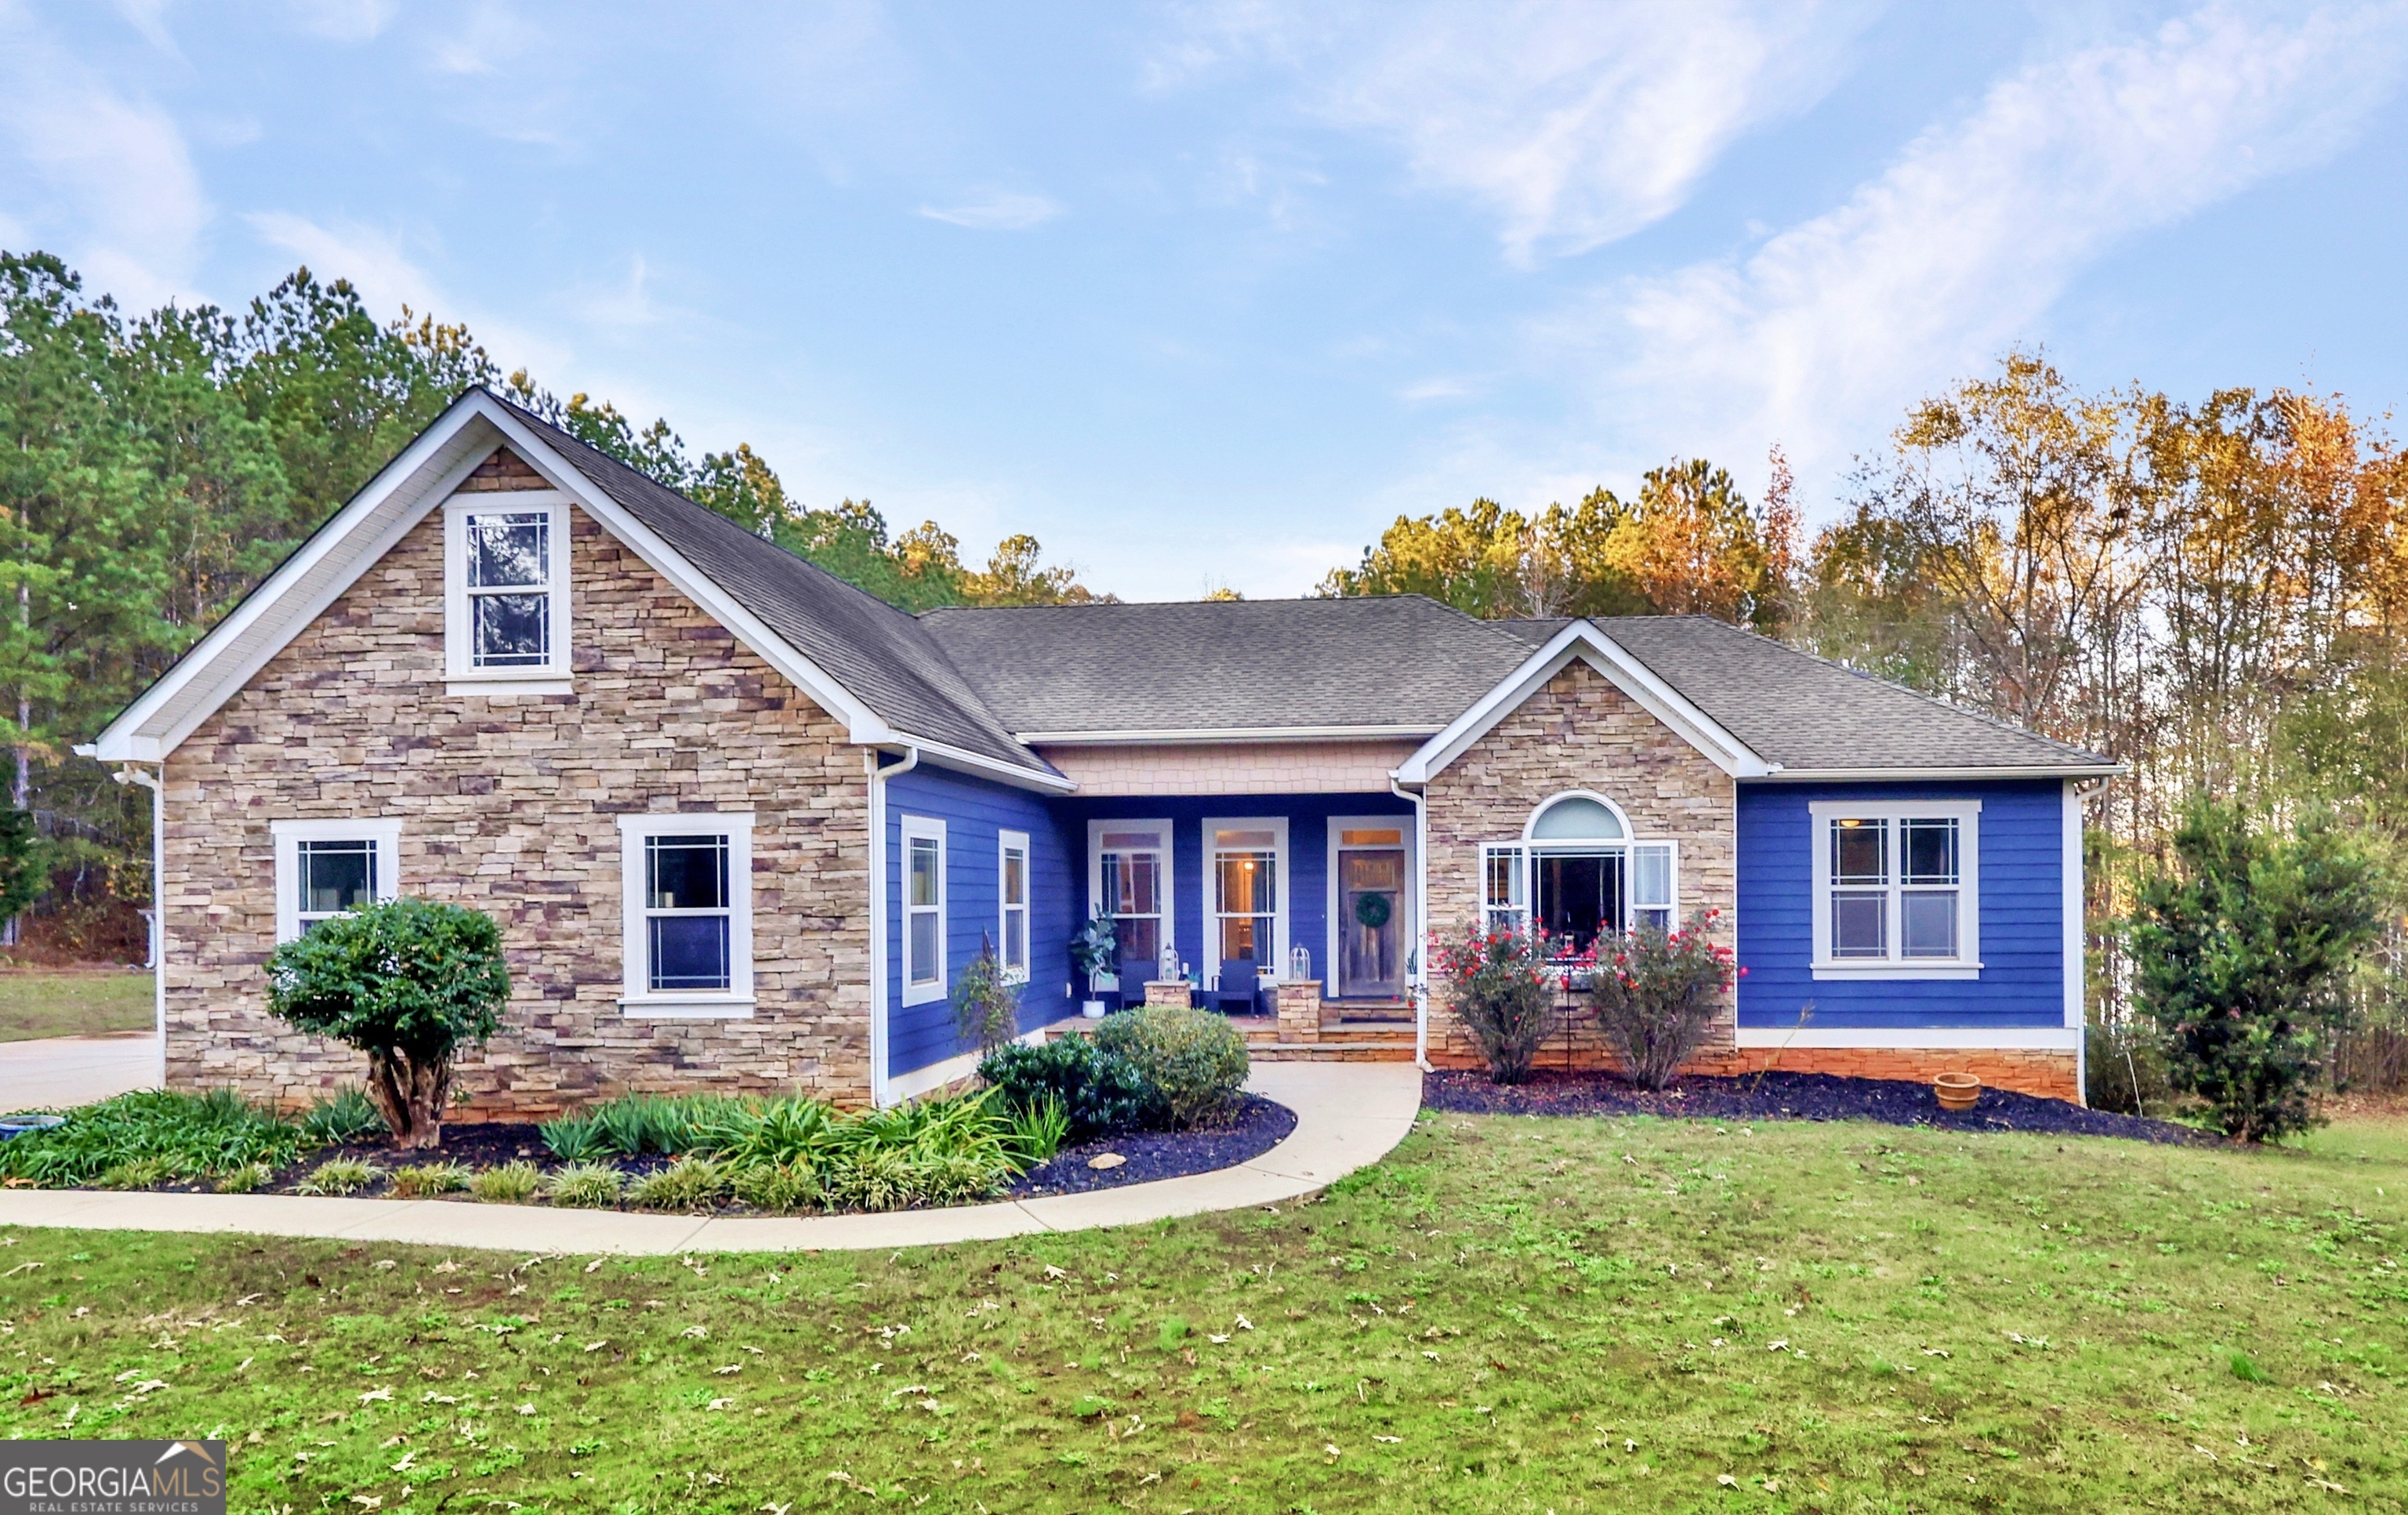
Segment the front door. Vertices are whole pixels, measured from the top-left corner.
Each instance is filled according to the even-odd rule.
[[[1406,852],[1399,847],[1340,850],[1338,992],[1341,998],[1398,998],[1404,993],[1406,945]]]

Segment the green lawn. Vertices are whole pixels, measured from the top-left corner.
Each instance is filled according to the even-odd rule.
[[[1744,1510],[2402,1508],[2408,1479],[2408,1138],[2369,1126],[2329,1130],[2303,1150],[2256,1153],[1870,1127],[1426,1117],[1402,1149],[1320,1202],[1106,1233],[887,1253],[623,1260],[478,1255],[379,1245],[32,1231],[0,1235],[7,1435],[227,1436],[236,1509],[987,1510]]]
[[[115,970],[56,971],[36,969],[0,969],[0,1041],[151,1029],[156,1024],[152,978],[148,972]]]

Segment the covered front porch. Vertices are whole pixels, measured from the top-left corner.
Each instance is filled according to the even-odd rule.
[[[1119,969],[1092,992],[1117,1006],[1140,1001],[1148,985],[1182,984],[1192,1002],[1221,1009],[1276,1042],[1280,985],[1309,985],[1333,1028],[1354,1021],[1390,1032],[1412,1022],[1412,987],[1419,968],[1420,873],[1416,811],[1410,801],[1386,793],[1077,798],[1056,801],[1067,839],[1084,849],[1070,929],[1098,912],[1112,918]]]

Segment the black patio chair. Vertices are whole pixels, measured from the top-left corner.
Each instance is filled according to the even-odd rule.
[[[1146,985],[1153,976],[1152,965],[1132,962],[1123,962],[1120,967],[1118,980],[1121,1008],[1125,1009],[1142,1007],[1146,1001]]]
[[[1235,1013],[1252,1016],[1259,1013],[1260,984],[1256,964],[1253,958],[1237,958],[1222,964],[1217,987],[1211,997],[1213,1008],[1226,1013]]]

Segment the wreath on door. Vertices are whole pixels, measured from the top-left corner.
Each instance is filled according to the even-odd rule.
[[[1390,897],[1385,893],[1367,893],[1357,896],[1354,911],[1356,921],[1365,927],[1375,931],[1388,923],[1393,915],[1393,907]]]

